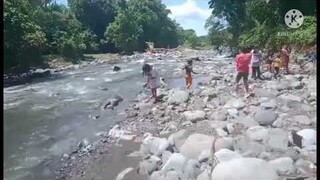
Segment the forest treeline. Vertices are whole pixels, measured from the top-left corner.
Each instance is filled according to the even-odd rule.
[[[207,21],[208,36],[197,37],[195,31],[190,29],[185,30],[176,22],[168,17],[170,12],[160,0],[68,0],[68,7],[58,4],[51,0],[4,0],[4,71],[24,71],[31,67],[38,66],[44,63],[44,56],[54,54],[62,56],[71,61],[76,61],[82,59],[84,54],[125,52],[144,51],[147,47],[146,41],[154,43],[155,47],[162,48],[174,48],[180,45],[188,46],[192,48],[211,45],[216,47],[225,46],[235,49],[242,46],[249,46],[261,48],[277,48],[286,43],[298,46],[312,45],[316,43],[316,0],[259,0],[209,0],[208,5],[212,10],[212,14]],[[297,7],[305,16],[304,23],[297,29],[290,29],[284,23],[284,15],[287,11]]]

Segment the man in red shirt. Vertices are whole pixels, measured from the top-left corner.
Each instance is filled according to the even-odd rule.
[[[244,48],[239,52],[241,53],[236,56],[236,66],[238,73],[236,77],[236,91],[238,94],[239,84],[240,81],[243,77],[243,80],[245,88],[246,93],[249,94],[248,80],[249,70],[249,66],[251,62],[252,54],[249,49],[250,48]]]

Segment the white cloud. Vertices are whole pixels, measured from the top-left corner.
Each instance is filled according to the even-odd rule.
[[[197,35],[203,35],[207,34],[207,30],[204,29],[204,27],[206,20],[211,14],[212,10],[199,7],[196,3],[196,0],[186,0],[186,2],[180,5],[169,6],[167,7],[171,12],[172,13],[168,16],[171,18],[176,20],[183,28],[188,29],[193,29],[196,31]]]
[[[201,8],[196,4],[195,0],[186,0],[186,1],[184,4],[172,6],[167,7],[169,10],[170,8],[171,13],[169,16],[174,19],[176,18],[191,17],[191,16],[193,17],[195,16],[203,19],[207,19],[210,15],[212,10],[208,9]]]

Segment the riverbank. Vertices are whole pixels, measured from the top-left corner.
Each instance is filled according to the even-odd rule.
[[[262,81],[256,81],[250,80],[250,87],[255,89],[255,96],[244,99],[243,94],[237,95],[233,92],[233,80],[235,76],[234,63],[224,63],[217,68],[216,64],[207,63],[201,65],[202,73],[211,78],[207,81],[199,82],[193,90],[189,91],[164,87],[160,89],[159,96],[163,97],[161,102],[155,104],[151,101],[144,98],[133,104],[126,110],[127,118],[105,134],[96,147],[102,151],[93,151],[85,159],[84,163],[77,161],[78,158],[70,158],[75,166],[69,166],[62,174],[65,179],[118,179],[150,179],[154,180],[167,179],[185,179],[189,178],[199,180],[216,179],[214,180],[225,179],[233,180],[240,179],[293,179],[302,178],[315,179],[316,165],[316,75],[303,73],[297,64],[291,64],[290,68],[293,75],[281,75],[281,79],[273,79],[269,72],[262,73],[266,80]],[[88,145],[83,147],[85,149],[92,146]],[[200,64],[195,63],[197,69]],[[83,159],[81,154],[78,159]],[[107,155],[103,155],[105,151]]]

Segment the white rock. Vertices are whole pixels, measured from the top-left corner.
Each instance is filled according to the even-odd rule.
[[[247,157],[258,157],[264,150],[265,152],[265,147],[259,143],[254,141],[250,141],[250,139],[246,136],[239,136],[234,139],[234,149],[238,152],[242,154],[242,156]]]
[[[264,139],[268,134],[268,130],[264,127],[260,126],[253,126],[255,127],[251,127],[247,130],[246,134],[249,138],[251,140],[256,141],[260,141]]]
[[[189,98],[189,93],[185,91],[177,90],[178,91],[174,91],[170,93],[169,94],[168,103],[171,104],[179,104],[185,102],[187,102]]]
[[[211,151],[208,149],[206,149],[202,151],[198,158],[199,163],[200,162],[204,162],[206,161],[210,158],[211,154]]]
[[[219,162],[227,161],[237,158],[242,158],[242,157],[239,153],[232,151],[228,149],[220,149],[219,151],[215,152],[215,156],[216,156]]]
[[[288,148],[288,141],[289,143],[288,133],[281,129],[275,128],[273,129],[268,129],[268,135],[263,139],[263,143],[271,150],[273,150],[286,151]]]
[[[283,119],[279,118],[277,120],[273,122],[272,126],[274,127],[281,128],[283,125]]]
[[[234,108],[230,109],[227,110],[229,115],[231,116],[235,116],[238,115],[238,110]]]
[[[168,142],[169,140],[170,145],[175,145],[180,151],[180,148],[188,137],[189,133],[188,134],[187,130],[183,129],[179,131],[172,134],[168,137]]]
[[[172,154],[170,151],[165,151],[163,152],[161,157],[162,161],[163,164],[167,162],[167,161],[170,157]]]
[[[313,173],[317,174],[316,173],[316,166],[311,162],[307,160],[302,159],[298,159],[295,163],[296,164],[294,164],[297,169],[297,172],[300,174],[305,175],[309,175]]]
[[[233,142],[234,144],[233,138],[229,137],[219,137],[215,140],[214,145],[214,149],[215,151],[219,151],[221,149],[228,149],[233,150]]]
[[[198,175],[196,180],[210,180],[210,175],[208,171],[204,170],[201,174]]]
[[[215,111],[217,112],[212,113],[210,117],[212,120],[223,121],[227,120],[227,116],[225,111],[217,111],[219,112]]]
[[[233,109],[233,108],[237,109],[241,109],[245,107],[246,103],[245,105],[245,101],[244,103],[243,100],[239,99],[232,98],[234,99],[230,99],[224,106],[224,108],[230,109],[229,108]]]
[[[229,134],[222,129],[218,128],[216,130],[218,136],[220,137],[224,137],[228,135]]]
[[[150,180],[178,180],[179,178],[179,176],[177,172],[175,171],[171,171],[164,173],[161,171],[155,171],[155,173],[154,171],[150,177]]]
[[[181,154],[189,158],[196,159],[198,159],[199,155],[201,154],[203,150],[207,150],[212,148],[212,143],[215,138],[214,136],[210,136],[202,134],[194,134],[190,135],[181,147],[180,150]]]
[[[302,147],[305,147],[316,144],[316,138],[317,134],[315,130],[311,129],[305,129],[301,130],[296,133],[302,137]]]
[[[147,159],[146,159],[139,163],[139,166],[138,173],[142,175],[149,175],[158,168],[158,165],[159,167],[161,163],[161,159],[156,156],[152,156]]]
[[[142,145],[141,151],[146,154],[151,153],[154,155],[158,156],[162,154],[169,146],[170,145],[168,140],[166,138],[162,138],[150,136],[148,136],[143,140]]]
[[[291,175],[295,173],[295,167],[293,165],[293,160],[289,157],[281,157],[268,162],[277,170],[278,175]]]
[[[265,161],[260,159],[254,158],[236,158],[229,161],[224,161],[219,163],[213,170],[211,179],[214,180],[261,180],[278,180],[278,176],[274,168],[269,164]]]
[[[272,109],[276,107],[277,105],[275,100],[269,100],[271,101],[261,103],[260,106],[265,108],[266,109]]]
[[[206,115],[204,111],[198,110],[194,110],[196,111],[187,111],[183,113],[183,114],[185,118],[185,120],[190,121],[194,123],[198,121],[204,120]]]
[[[117,175],[116,180],[122,180],[126,175],[127,174],[134,169],[132,167],[128,167],[130,168],[127,168],[122,171]]]

